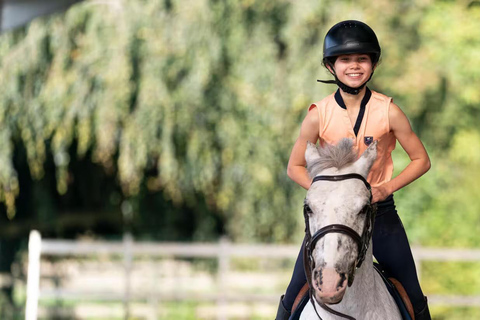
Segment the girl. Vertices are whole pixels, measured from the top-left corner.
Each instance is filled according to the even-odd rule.
[[[335,144],[342,138],[351,138],[360,156],[372,141],[378,140],[377,150],[378,156],[367,179],[372,187],[372,202],[377,203],[378,208],[373,237],[373,253],[378,262],[383,266],[387,273],[400,281],[406,289],[414,308],[416,320],[431,319],[426,300],[420,287],[413,258],[406,234],[394,204],[393,193],[407,185],[429,170],[430,162],[428,155],[421,141],[413,131],[407,118],[400,108],[389,98],[366,87],[366,83],[370,80],[379,60],[381,52],[380,46],[374,31],[367,25],[359,21],[350,20],[338,23],[330,29],[325,37],[323,52],[323,63],[335,78],[335,81],[318,81],[338,84],[338,90],[319,102],[311,105],[301,127],[300,134],[294,145],[289,160],[287,172],[290,178],[305,189],[309,188],[311,181],[305,167],[306,163],[304,157],[307,141],[323,144]],[[306,282],[301,251],[297,260],[292,278],[285,295],[281,298],[276,320],[288,319],[295,299],[300,290]],[[411,161],[398,176],[392,179],[393,165],[391,155],[397,140],[408,155]]]

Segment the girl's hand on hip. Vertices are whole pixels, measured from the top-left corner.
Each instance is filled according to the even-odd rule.
[[[372,187],[372,203],[374,203],[385,200],[390,194],[389,190],[383,185],[381,185],[377,187]]]

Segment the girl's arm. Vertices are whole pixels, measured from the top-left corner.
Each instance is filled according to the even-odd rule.
[[[408,155],[411,161],[400,174],[388,182],[375,188],[372,188],[372,202],[375,202],[383,200],[389,195],[409,184],[421,176],[429,170],[431,165],[429,157],[425,149],[423,144],[416,134],[412,130],[411,126],[407,117],[398,106],[392,103],[389,112],[389,119],[390,127],[396,138]]]
[[[295,143],[291,152],[287,169],[287,175],[295,182],[307,190],[310,187],[311,181],[306,168],[305,154],[307,142],[316,143],[319,136],[319,118],[317,108],[312,108],[306,116],[301,126],[300,134]]]

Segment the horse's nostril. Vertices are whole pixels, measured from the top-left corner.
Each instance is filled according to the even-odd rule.
[[[346,279],[346,275],[347,274],[343,273],[338,274],[340,275],[340,279],[337,285],[337,291],[341,289],[342,287],[343,289],[343,285]]]
[[[322,270],[315,269],[313,273],[313,279],[316,283],[317,287],[319,287],[323,285],[323,283]]]

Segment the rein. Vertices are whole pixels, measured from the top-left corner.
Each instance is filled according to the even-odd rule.
[[[358,255],[355,266],[350,270],[348,280],[349,288],[353,283],[356,268],[360,268],[364,260],[373,233],[373,229],[376,211],[376,205],[371,203],[372,198],[371,191],[371,187],[364,177],[355,173],[350,174],[327,176],[317,176],[313,179],[312,184],[318,181],[341,181],[349,179],[358,179],[362,181],[370,192],[370,203],[363,208],[359,214],[366,214],[364,229],[361,236],[351,228],[347,226],[339,224],[334,224],[328,225],[320,229],[312,236],[310,232],[309,219],[309,213],[312,212],[307,203],[304,203],[304,215],[306,228],[305,231],[305,245],[303,257],[305,273],[309,287],[309,298],[319,319],[322,320],[315,306],[315,301],[326,311],[338,316],[351,320],[357,319],[334,310],[321,301],[313,300],[312,272],[315,267],[315,263],[312,254],[317,242],[328,233],[340,233],[348,235],[354,240],[358,247]]]

